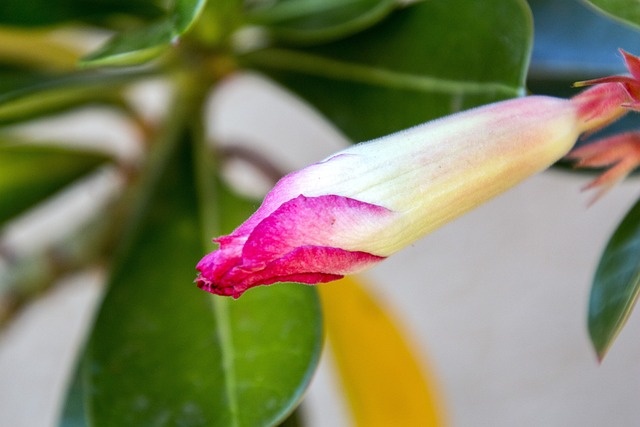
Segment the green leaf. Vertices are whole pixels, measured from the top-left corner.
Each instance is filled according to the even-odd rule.
[[[54,71],[73,70],[78,58],[78,54],[75,49],[56,40],[49,32],[28,30],[17,28],[0,27],[0,75],[10,70],[18,69],[48,71]]]
[[[640,3],[635,0],[582,0],[587,4],[593,7],[597,10],[611,17],[634,27],[640,28]]]
[[[281,42],[293,44],[308,44],[335,40],[358,32],[380,21],[399,5],[395,0],[281,0],[273,2],[256,2],[247,9],[247,18],[250,23],[263,26],[267,29],[269,36]]]
[[[81,65],[86,67],[91,66],[126,66],[140,64],[156,58],[168,49],[174,41],[188,30],[199,16],[204,6],[206,0],[175,0],[174,11],[164,18],[154,23],[129,31],[118,34],[112,38],[103,46],[81,60]]]
[[[145,19],[153,18],[159,16],[162,10],[154,0],[32,0],[27,1],[19,0],[1,0],[0,5],[0,25],[21,26],[40,26],[51,25],[78,20],[88,22],[105,24],[116,17],[129,16]]]
[[[0,144],[0,210],[0,224],[17,215],[103,164],[108,160],[108,156],[96,152],[82,151],[57,147],[25,145],[12,145]]]
[[[45,75],[37,73],[25,73],[21,76],[14,72],[5,74],[0,82],[0,125],[10,124],[46,115],[89,104],[117,104],[121,102],[119,89],[125,85],[150,75],[144,72],[111,74],[92,72],[77,72],[59,75]]]
[[[638,298],[640,291],[640,201],[638,201],[627,214],[612,236],[605,249],[596,272],[591,291],[589,307],[588,322],[590,336],[598,357],[602,359],[623,327],[631,312]]]
[[[378,25],[341,41],[305,49],[269,48],[246,54],[242,59],[246,65],[263,72],[302,97],[328,118],[353,140],[362,141],[388,134],[440,116],[481,104],[524,94],[524,81],[530,53],[532,36],[532,22],[526,2],[516,0],[491,0],[487,1],[454,0],[446,2],[434,1],[421,2],[393,13]]]
[[[101,47],[97,50],[86,56],[80,61],[80,65],[84,67],[111,66],[123,66],[140,64],[156,58],[169,48],[173,35],[173,23],[167,19],[133,30],[117,34]]]
[[[109,288],[95,325],[83,362],[83,382],[86,386],[85,407],[90,426],[101,426],[268,426],[283,420],[293,409],[310,379],[318,358],[321,336],[320,308],[314,288],[290,284],[254,289],[238,300],[210,295],[194,287],[195,265],[202,255],[203,240],[190,143],[183,141],[178,150],[167,162],[125,258],[121,258],[111,278]],[[245,211],[253,207],[224,192],[217,207],[221,220],[238,222],[238,207]]]
[[[178,36],[183,34],[188,31],[198,18],[206,3],[206,0],[176,0],[175,10],[173,14],[174,28],[174,35]]]

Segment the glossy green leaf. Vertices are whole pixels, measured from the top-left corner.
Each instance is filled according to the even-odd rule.
[[[269,48],[249,53],[242,58],[246,65],[262,71],[309,102],[355,141],[369,140],[447,114],[481,104],[524,94],[524,83],[532,39],[532,22],[526,2],[518,0],[453,0],[421,2],[393,13],[378,25],[341,41],[305,49]]]
[[[258,2],[251,4],[247,11],[247,18],[250,23],[263,26],[268,30],[269,36],[281,42],[293,44],[306,44],[330,41],[358,32],[378,22],[399,5],[396,0],[280,0],[273,2]]]
[[[197,19],[202,11],[206,3],[206,0],[176,0],[175,7],[172,17],[174,24],[174,33],[176,36],[181,35],[190,29]]]
[[[88,427],[87,420],[85,416],[85,411],[83,397],[85,393],[85,387],[81,380],[80,372],[76,372],[72,380],[67,396],[66,400],[62,409],[62,413],[59,424],[60,427]],[[277,426],[281,427],[303,427],[304,425],[299,410],[296,410]]]
[[[203,239],[190,145],[183,141],[177,154],[168,161],[125,257],[121,257],[110,280],[110,286],[96,322],[83,362],[83,382],[86,386],[85,407],[90,426],[103,426],[269,426],[283,420],[297,403],[315,368],[321,340],[320,311],[315,288],[286,284],[252,290],[238,300],[211,296],[194,286],[195,265],[203,254]],[[217,207],[221,220],[237,223],[246,217],[237,213],[254,208],[226,193],[219,195]]]
[[[23,26],[41,26],[57,24],[72,21],[81,21],[105,24],[117,17],[127,16],[147,19],[159,16],[162,11],[157,1],[151,0],[33,0],[26,1],[21,0],[1,0],[0,5],[0,25]]]
[[[598,357],[602,359],[623,327],[631,312],[638,298],[640,291],[640,201],[638,201],[628,213],[612,236],[605,249],[596,272],[591,291],[589,307],[588,322],[590,336]]]
[[[583,0],[583,2],[593,7],[597,10],[615,19],[640,29],[640,3],[635,0]]]
[[[176,39],[189,29],[198,17],[204,6],[206,0],[176,0],[174,11],[164,18],[152,24],[129,31],[120,33],[115,36],[99,49],[82,59],[81,65],[86,66],[124,66],[141,64],[157,57],[167,50]]]
[[[121,102],[119,89],[150,74],[140,72],[132,73],[110,74],[83,72],[77,72],[61,75],[45,75],[37,73],[23,73],[13,72],[5,74],[0,82],[0,125],[10,124],[45,115],[57,113],[68,109],[90,104],[117,104]]]
[[[25,145],[12,145],[0,144],[0,210],[0,224],[13,217],[60,190],[75,180],[85,175],[106,162],[109,158],[103,154],[56,147]]]

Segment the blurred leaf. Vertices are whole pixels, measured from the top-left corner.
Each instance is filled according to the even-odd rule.
[[[172,19],[174,23],[174,35],[178,36],[188,31],[197,19],[205,6],[207,0],[175,0],[175,9],[173,13]]]
[[[204,6],[206,0],[176,0],[173,12],[169,13],[165,18],[146,26],[118,34],[96,51],[82,59],[81,66],[124,66],[141,64],[157,57],[167,50],[175,40],[188,30],[198,17]]]
[[[79,21],[103,23],[118,16],[132,16],[147,19],[159,16],[163,10],[158,6],[159,2],[151,0],[30,0],[1,0],[0,5],[0,25],[21,26],[41,26],[57,24],[72,21]]]
[[[249,23],[266,26],[270,36],[282,42],[294,44],[305,44],[323,42],[334,40],[347,36],[362,30],[380,21],[399,5],[396,0],[281,0],[273,2],[257,2],[246,10]]]
[[[60,75],[53,75],[30,72],[11,71],[5,74],[0,82],[0,125],[10,124],[88,104],[110,103],[117,104],[121,101],[119,89],[126,84],[137,81],[150,74],[141,72],[131,73],[103,73],[77,72]]]
[[[524,94],[524,80],[531,47],[532,23],[526,2],[516,0],[453,0],[448,2],[432,1],[421,2],[393,13],[378,25],[341,41],[304,49],[269,48],[249,53],[241,58],[247,66],[260,70],[301,96],[327,117],[354,141],[362,141],[385,135],[452,112],[501,99]]]
[[[334,283],[319,285],[328,336],[342,382],[347,393],[357,425],[362,427],[413,426],[445,426],[441,395],[434,378],[421,364],[397,326],[384,310],[353,278],[346,278]]]
[[[612,236],[605,249],[597,269],[591,291],[589,309],[588,324],[591,340],[599,358],[602,359],[623,327],[632,311],[640,292],[640,201],[638,201],[628,213]]]
[[[12,145],[0,144],[0,210],[0,224],[15,216],[63,188],[67,185],[90,172],[108,160],[106,155],[94,152],[46,146],[20,145]]]
[[[640,3],[636,0],[582,0],[587,4],[592,6],[601,12],[606,14],[611,17],[640,29]]]
[[[314,288],[297,285],[282,285],[252,290],[238,300],[212,296],[197,289],[193,283],[196,263],[202,254],[202,232],[198,212],[190,144],[183,140],[178,153],[170,157],[163,167],[162,174],[125,258],[121,258],[110,280],[110,286],[99,314],[83,362],[86,411],[91,426],[246,426],[271,425],[284,419],[297,403],[313,372],[318,357],[321,335],[319,306]],[[227,221],[240,222],[236,209],[243,204],[226,192],[217,211]]]
[[[85,67],[104,66],[123,66],[140,64],[153,59],[157,57],[170,47],[173,34],[173,23],[167,19],[133,30],[117,34],[104,45],[81,60],[80,65]]]
[[[13,28],[4,28],[0,27],[0,64],[11,64],[52,71],[68,71],[74,69],[78,58],[78,54],[68,46],[62,44],[55,41],[51,36],[51,32],[29,30]]]

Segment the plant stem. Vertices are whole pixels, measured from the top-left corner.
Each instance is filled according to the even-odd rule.
[[[135,238],[142,218],[149,204],[151,197],[164,169],[168,166],[169,159],[180,143],[184,141],[184,133],[190,128],[193,121],[199,119],[203,113],[203,106],[209,91],[209,84],[196,72],[180,71],[175,78],[175,98],[172,103],[173,109],[167,116],[164,126],[155,133],[154,137],[148,147],[148,155],[138,174],[133,177],[133,183],[123,197],[117,214],[122,220],[121,238],[116,249],[116,261],[127,253],[132,242]]]

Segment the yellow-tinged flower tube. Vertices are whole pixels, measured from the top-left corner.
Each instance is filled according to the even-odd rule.
[[[196,280],[199,287],[212,293],[237,297],[253,286],[289,281],[311,284],[335,280],[373,265],[438,227],[488,200],[552,164],[567,154],[581,133],[594,130],[616,119],[627,111],[620,105],[629,102],[629,94],[622,84],[604,82],[569,100],[543,96],[532,96],[500,102],[459,113],[346,149],[320,162],[283,177],[267,196],[258,210],[230,235],[217,238],[220,248],[204,257],[196,267],[201,272]]]

